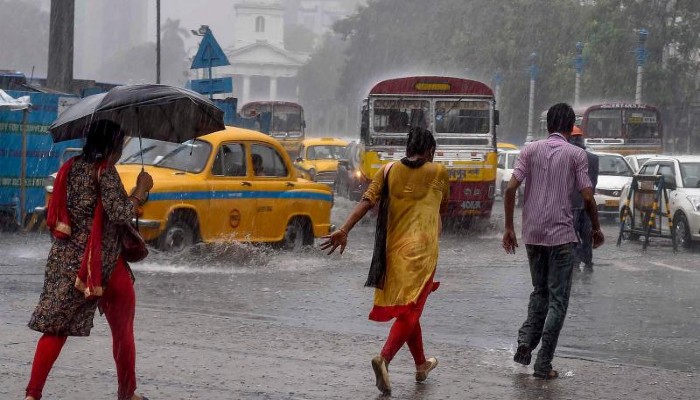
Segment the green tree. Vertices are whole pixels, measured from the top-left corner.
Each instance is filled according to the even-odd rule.
[[[315,33],[305,26],[296,24],[297,25],[285,25],[284,30],[284,46],[286,50],[302,53],[310,53],[313,51],[317,38]]]

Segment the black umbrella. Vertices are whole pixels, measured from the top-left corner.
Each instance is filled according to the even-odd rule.
[[[146,84],[115,87],[108,92],[87,97],[64,111],[50,127],[49,130],[55,142],[84,138],[87,128],[92,122],[104,119],[117,123],[128,135],[179,143],[213,132],[224,129],[223,112],[208,99],[197,93],[186,89],[165,85]]]

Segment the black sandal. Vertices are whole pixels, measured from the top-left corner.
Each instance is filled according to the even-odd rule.
[[[516,352],[513,358],[513,361],[526,366],[531,363],[531,354],[532,350],[528,346],[524,344],[520,344],[518,347]]]

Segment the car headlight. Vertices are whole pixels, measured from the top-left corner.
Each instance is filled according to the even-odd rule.
[[[55,177],[54,175],[50,175],[44,179],[44,187],[47,193],[52,193],[53,191],[53,187],[55,179]]]
[[[693,207],[693,208],[696,212],[700,212],[700,196],[694,195],[688,195],[687,198]]]

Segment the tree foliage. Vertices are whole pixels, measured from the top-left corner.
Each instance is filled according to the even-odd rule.
[[[323,77],[338,82],[335,101],[356,109],[370,87],[380,79],[415,74],[432,74],[468,77],[491,84],[496,71],[502,73],[501,130],[513,140],[523,140],[526,134],[531,53],[538,68],[535,108],[538,113],[557,101],[574,102],[574,72],[575,42],[584,42],[585,71],[582,78],[581,103],[600,101],[633,101],[635,95],[637,30],[643,27],[649,31],[647,43],[648,56],[643,89],[643,101],[660,107],[671,125],[687,117],[689,105],[695,100],[699,65],[700,2],[688,0],[601,0],[591,1],[569,0],[437,0],[428,2],[420,0],[373,0],[353,15],[334,24],[334,32],[348,43],[343,54],[343,66],[334,66],[335,78]],[[314,80],[300,79],[301,92],[307,91]],[[338,48],[318,49],[318,53],[339,52]],[[318,68],[320,61],[303,68]]]

